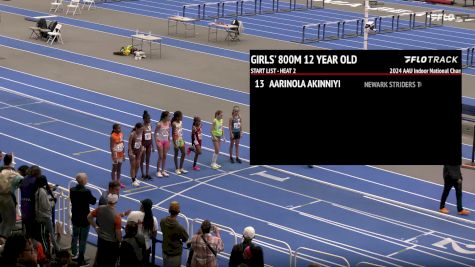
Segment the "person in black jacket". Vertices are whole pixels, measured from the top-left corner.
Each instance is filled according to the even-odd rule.
[[[460,165],[444,165],[443,171],[444,183],[444,188],[441,199],[440,206],[440,212],[445,214],[449,214],[449,210],[445,207],[445,203],[448,196],[452,187],[454,187],[456,192],[457,206],[458,213],[461,215],[467,215],[471,212],[463,208],[462,203],[462,183],[463,179],[460,167]]]
[[[84,256],[86,247],[86,243],[89,231],[90,224],[87,219],[87,217],[90,211],[89,205],[94,205],[96,202],[96,198],[92,194],[90,190],[85,187],[88,181],[88,177],[86,173],[78,173],[76,176],[76,180],[78,184],[74,187],[70,189],[70,196],[72,208],[72,216],[73,232],[71,244],[72,254],[75,255],[78,251],[77,243],[79,239],[79,253],[77,259],[79,265],[84,264]]]
[[[121,243],[120,250],[120,267],[140,267],[144,266],[144,256],[145,258],[147,253],[146,251],[145,240],[143,235],[138,235],[138,224],[132,221],[128,221],[125,230],[125,235]]]
[[[264,265],[263,252],[261,247],[254,244],[252,240],[255,236],[255,231],[253,227],[249,226],[244,229],[243,236],[243,242],[234,246],[232,249],[229,262],[229,267],[249,266],[250,267],[263,267]]]

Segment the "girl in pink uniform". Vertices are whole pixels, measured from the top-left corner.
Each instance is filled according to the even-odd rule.
[[[158,152],[157,171],[157,177],[167,177],[169,176],[165,169],[165,164],[167,153],[170,147],[170,127],[169,112],[164,110],[161,114],[160,120],[157,124],[154,135],[155,135],[155,140]]]

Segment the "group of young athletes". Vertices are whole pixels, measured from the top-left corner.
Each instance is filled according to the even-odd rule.
[[[150,157],[155,145],[158,153],[157,172],[156,177],[168,177],[165,167],[167,153],[170,148],[170,142],[172,141],[174,152],[175,173],[178,175],[188,173],[183,167],[185,156],[193,151],[195,154],[192,169],[196,171],[201,170],[197,163],[198,158],[202,151],[202,125],[200,117],[194,117],[191,132],[191,145],[186,151],[183,133],[183,115],[181,111],[177,111],[172,114],[163,110],[153,132],[150,114],[145,110],[142,117],[144,121],[137,123],[130,133],[128,139],[128,146],[126,148],[120,124],[115,123],[110,137],[110,146],[112,161],[112,166],[111,179],[120,181],[122,163],[125,159],[125,151],[127,150],[131,166],[130,171],[133,186],[139,186],[139,182],[137,179],[137,174],[139,167],[142,175],[142,179],[146,180],[153,179],[149,174]],[[239,147],[242,130],[241,123],[241,119],[238,106],[234,106],[228,123],[230,135],[230,145],[229,154],[231,163],[241,163],[239,156]],[[219,109],[215,114],[212,125],[211,132],[211,138],[214,147],[214,151],[210,165],[212,169],[217,169],[221,168],[217,161],[221,146],[221,142],[225,141],[223,117],[223,112]],[[178,155],[179,151],[181,155],[180,162],[178,162]],[[235,149],[235,160],[233,157],[233,146]],[[121,183],[123,189],[125,185]]]

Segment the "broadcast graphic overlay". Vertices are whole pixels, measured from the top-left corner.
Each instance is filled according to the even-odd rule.
[[[461,52],[453,50],[423,51],[393,51],[371,50],[363,51],[273,50],[252,50],[250,60],[251,122],[251,164],[293,165],[298,164],[383,164],[393,165],[430,164],[461,164],[461,93],[462,87]]]

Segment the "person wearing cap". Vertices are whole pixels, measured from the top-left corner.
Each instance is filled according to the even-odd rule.
[[[108,202],[107,205],[100,206],[89,213],[87,217],[88,221],[94,228],[98,234],[97,249],[94,266],[97,267],[115,267],[118,257],[120,241],[122,240],[121,225],[121,217],[126,216],[130,214],[130,210],[123,213],[118,213],[116,210],[116,205],[118,201],[118,194],[109,194],[107,198]]]
[[[221,238],[219,229],[216,225],[212,225],[209,220],[204,220],[201,225],[200,231],[192,237],[191,243],[191,247],[193,251],[193,255],[191,261],[191,267],[218,267],[217,257],[217,253],[224,251],[224,246],[223,242]],[[214,235],[210,234],[214,231]]]
[[[84,257],[86,248],[86,244],[90,226],[87,217],[90,211],[89,205],[94,205],[96,202],[96,198],[92,194],[90,190],[85,187],[88,181],[88,177],[86,173],[78,173],[76,176],[76,180],[78,184],[74,187],[70,189],[70,200],[72,207],[72,220],[73,230],[71,244],[71,250],[73,255],[77,255],[77,261],[80,266],[84,263]],[[78,255],[78,243],[79,241],[79,253]]]
[[[138,234],[144,237],[145,241],[147,256],[144,260],[144,263],[149,263],[149,258],[151,251],[152,239],[156,237],[158,229],[158,224],[157,217],[153,216],[152,209],[153,204],[152,200],[148,199],[141,200],[141,206],[139,211],[132,211],[127,218],[127,223],[132,222],[137,223],[138,227]]]
[[[178,222],[177,217],[180,212],[180,206],[178,202],[174,201],[170,202],[169,210],[170,216],[165,217],[160,220],[160,227],[163,234],[162,255],[163,253],[163,267],[177,267],[181,266],[182,254],[183,248],[183,243],[188,240],[189,236],[186,230]]]
[[[244,229],[243,234],[243,242],[234,246],[232,249],[230,258],[229,263],[229,267],[237,267],[241,264],[245,264],[250,267],[264,267],[263,252],[260,246],[255,245],[252,241],[255,236],[255,229],[251,226],[249,226]]]

